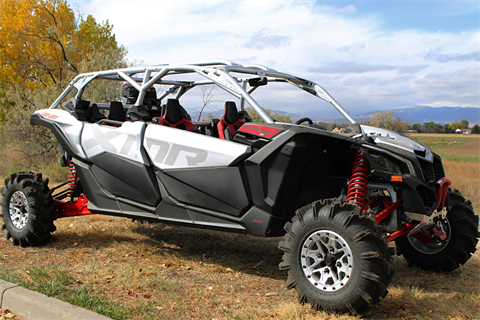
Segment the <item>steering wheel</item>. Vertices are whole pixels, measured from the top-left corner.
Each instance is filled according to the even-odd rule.
[[[310,118],[306,117],[302,118],[296,121],[295,124],[299,125],[304,122],[307,121],[310,125],[314,123],[313,122]]]

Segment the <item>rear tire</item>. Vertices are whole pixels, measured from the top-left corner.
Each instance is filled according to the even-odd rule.
[[[299,296],[299,301],[303,304],[308,303],[315,309],[325,309],[340,312],[349,312],[354,314],[369,309],[388,293],[387,288],[394,273],[391,269],[391,258],[384,231],[378,227],[374,220],[360,213],[360,207],[351,203],[345,204],[336,199],[318,201],[297,210],[296,215],[290,222],[285,225],[286,234],[283,241],[279,242],[279,248],[284,251],[283,260],[279,266],[281,270],[288,270],[288,277],[286,284],[288,289],[295,288]]]
[[[409,266],[416,266],[428,271],[432,270],[437,272],[452,271],[456,269],[467,261],[476,250],[476,246],[478,242],[478,233],[479,217],[474,214],[470,201],[466,201],[457,189],[448,195],[449,202],[447,206],[448,210],[446,220],[442,223],[447,234],[447,238],[443,241],[433,244],[425,243],[415,237],[403,236],[396,239],[397,255],[403,255]]]
[[[48,179],[42,181],[42,175],[29,172],[22,172],[17,174],[12,174],[10,178],[5,179],[5,188],[3,192],[2,210],[4,222],[2,229],[7,229],[7,240],[11,238],[14,245],[19,245],[23,247],[40,245],[50,239],[51,235],[56,229],[53,222],[56,217],[53,211],[55,204],[49,192],[48,183]]]

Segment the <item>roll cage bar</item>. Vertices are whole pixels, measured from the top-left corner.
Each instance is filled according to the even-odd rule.
[[[135,104],[139,106],[143,102],[147,89],[155,84],[171,86],[158,98],[161,100],[170,94],[176,94],[177,99],[196,86],[203,85],[217,85],[240,100],[241,107],[243,111],[246,100],[266,123],[275,123],[250,95],[259,87],[254,85],[247,91],[247,83],[251,78],[238,78],[229,74],[233,72],[258,77],[262,81],[265,77],[268,82],[286,82],[307,92],[333,105],[351,124],[357,123],[324,88],[313,82],[260,65],[243,65],[226,60],[191,62],[178,64],[162,64],[145,67],[134,67],[121,69],[102,71],[80,74],[73,79],[68,86],[49,108],[56,108],[75,86],[78,91],[75,98],[80,100],[86,86],[94,79],[105,79],[121,81],[126,81],[139,91],[138,99]],[[188,74],[188,73],[201,75],[205,80],[187,81],[163,80],[165,76]]]

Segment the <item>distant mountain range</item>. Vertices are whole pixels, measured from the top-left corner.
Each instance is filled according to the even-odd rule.
[[[398,116],[405,122],[410,124],[432,122],[443,124],[455,122],[459,122],[464,119],[468,121],[471,124],[480,124],[480,108],[470,107],[443,107],[435,108],[427,106],[417,106],[410,108],[396,109],[392,109],[394,116]],[[361,122],[370,120],[371,116],[379,111],[374,111],[359,115],[353,117],[357,122]]]
[[[394,116],[400,117],[402,121],[410,124],[432,122],[443,124],[455,122],[459,122],[464,119],[468,121],[470,125],[476,124],[480,124],[480,108],[470,107],[442,107],[417,106],[409,108],[392,109]],[[309,117],[314,121],[334,122],[341,123],[346,121],[342,118],[330,117],[321,116],[320,113],[316,114],[314,113],[309,115],[303,114],[296,114],[290,113],[292,122],[304,117]],[[351,116],[359,123],[366,121],[369,121],[372,115],[380,111],[387,111],[385,110],[379,110]],[[205,115],[209,113],[214,113],[216,117],[222,118],[223,110],[220,109],[215,112],[208,112],[204,112]],[[198,112],[188,110],[195,120],[198,116]],[[289,114],[286,112],[278,110],[270,110],[281,114]]]
[[[464,119],[470,122],[468,124],[480,124],[480,108],[470,107],[440,107],[436,108],[427,106],[416,106],[410,108],[392,109],[394,117],[400,117],[402,121],[410,124],[432,122],[443,124],[455,122],[459,122]],[[386,112],[386,110],[379,110],[351,116],[359,123],[366,121],[369,121],[374,114],[380,111]],[[313,121],[335,122],[340,123],[346,121],[341,118],[331,118],[310,116]],[[291,114],[292,122],[305,116],[303,115]],[[283,114],[285,112],[276,111]]]

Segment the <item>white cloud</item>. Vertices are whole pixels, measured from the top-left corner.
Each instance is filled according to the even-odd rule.
[[[338,10],[338,12],[348,14],[353,14],[357,12],[357,10],[355,6],[351,4],[352,5],[349,5]]]
[[[438,50],[430,50],[425,56],[426,59],[444,63],[449,62],[463,62],[476,61],[480,61],[480,52],[464,53],[466,54],[457,53],[443,54],[438,52]]]
[[[98,21],[109,20],[113,25],[117,40],[128,48],[130,59],[142,60],[147,64],[152,64],[213,59],[227,59],[242,63],[262,64],[315,81],[331,92],[334,97],[352,113],[358,113],[363,109],[369,110],[408,107],[418,104],[437,106],[449,101],[452,105],[479,106],[478,90],[479,74],[478,60],[479,32],[448,33],[407,30],[388,32],[382,28],[383,21],[374,16],[363,16],[353,4],[338,9],[306,1],[287,2],[279,1],[242,1],[228,2],[206,1],[115,1],[93,0],[87,9]],[[275,109],[283,109],[284,104]]]
[[[338,61],[319,67],[315,68],[311,68],[309,71],[317,73],[362,73],[379,71],[383,71],[394,70],[399,69],[396,67],[391,65],[359,64],[361,63],[351,62]]]
[[[265,28],[253,34],[250,38],[250,40],[244,45],[248,48],[263,49],[269,47],[274,48],[274,49],[286,46],[289,44],[292,38],[288,36],[276,35],[269,35],[268,29]]]

